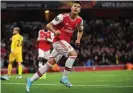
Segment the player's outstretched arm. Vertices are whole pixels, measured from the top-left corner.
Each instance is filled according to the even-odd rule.
[[[47,24],[46,27],[47,29],[54,33],[55,36],[58,36],[62,33],[58,30],[55,30],[51,22]]]
[[[77,37],[77,41],[76,39],[75,44],[80,45],[80,41],[83,35],[83,25],[79,25],[81,26],[78,26],[77,31],[78,29]]]
[[[54,33],[56,32],[56,31],[53,26],[51,22],[47,24],[46,27],[48,30]]]
[[[63,19],[63,15],[61,14],[58,15],[58,16],[54,18],[51,22],[46,25],[46,28],[52,32],[53,32],[55,36],[58,36],[62,33],[60,31],[55,29],[54,26],[55,26],[61,23]]]

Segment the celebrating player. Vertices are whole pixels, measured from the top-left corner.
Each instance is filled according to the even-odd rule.
[[[19,34],[20,30],[20,28],[16,27],[14,27],[13,31],[13,35],[11,39],[12,43],[11,41],[11,52],[9,56],[8,72],[8,76],[4,76],[3,78],[6,78],[4,79],[9,80],[10,76],[11,76],[12,66],[14,61],[16,60],[16,61],[18,65],[18,77],[16,78],[22,78],[22,61],[23,63],[22,56],[22,48],[23,36]]]
[[[67,87],[71,87],[73,85],[69,82],[68,78],[68,74],[71,72],[75,59],[77,58],[77,54],[75,50],[73,48],[69,43],[75,29],[77,28],[78,31],[77,36],[77,40],[75,42],[78,46],[80,43],[80,41],[82,37],[83,33],[83,22],[82,18],[78,15],[81,10],[81,3],[79,1],[75,1],[72,6],[71,8],[71,12],[69,13],[64,14],[60,14],[46,26],[48,30],[49,30],[54,33],[55,36],[53,44],[54,49],[50,55],[50,56],[47,63],[43,66],[38,69],[37,73],[34,74],[31,78],[27,78],[27,80],[26,91],[29,92],[31,87],[32,83],[40,77],[50,69],[55,62],[55,58],[60,54],[65,56],[68,57],[68,58],[65,64],[65,68],[63,74],[63,76],[60,81],[63,84]]]

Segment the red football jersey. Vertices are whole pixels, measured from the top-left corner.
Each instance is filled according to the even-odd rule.
[[[55,36],[54,41],[55,42],[59,40],[64,40],[68,42],[69,43],[71,38],[74,31],[78,26],[82,26],[83,28],[83,21],[81,17],[79,17],[79,16],[74,19],[74,20],[70,18],[70,17],[69,13],[65,13],[67,14],[60,14],[56,17],[55,17],[53,21],[52,19],[52,23],[56,30],[60,30],[61,31],[61,35],[59,36]]]
[[[44,30],[40,30],[38,35],[38,39],[37,39],[39,43],[38,48],[42,49],[42,50],[46,51],[50,50],[51,46],[51,43],[47,40],[48,38],[52,40],[53,40],[53,38],[54,34],[51,32],[50,31],[46,32]]]

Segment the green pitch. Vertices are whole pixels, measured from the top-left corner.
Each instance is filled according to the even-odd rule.
[[[32,87],[30,93],[133,93],[133,70],[131,71],[100,71],[82,72],[74,72],[69,75],[69,79],[74,86],[70,88],[68,88],[63,85],[59,83],[59,81],[62,75],[62,73],[49,73],[47,74],[47,78],[46,80],[40,79],[34,82]],[[1,93],[26,93],[25,89],[26,81],[25,83],[26,78],[32,76],[32,74],[23,74],[23,78],[21,79],[16,79],[16,75],[12,75],[11,79],[8,81],[1,81]]]

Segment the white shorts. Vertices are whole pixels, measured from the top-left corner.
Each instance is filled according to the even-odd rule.
[[[50,50],[46,51],[42,50],[43,49],[38,49],[38,57],[42,57],[43,58],[48,59],[50,54]]]
[[[58,58],[58,55],[65,55],[63,56],[67,57],[69,53],[70,52],[74,50],[72,46],[67,42],[63,40],[59,40],[61,41],[54,42],[53,45],[54,49],[51,53],[49,57],[54,57],[56,59],[57,56]]]

